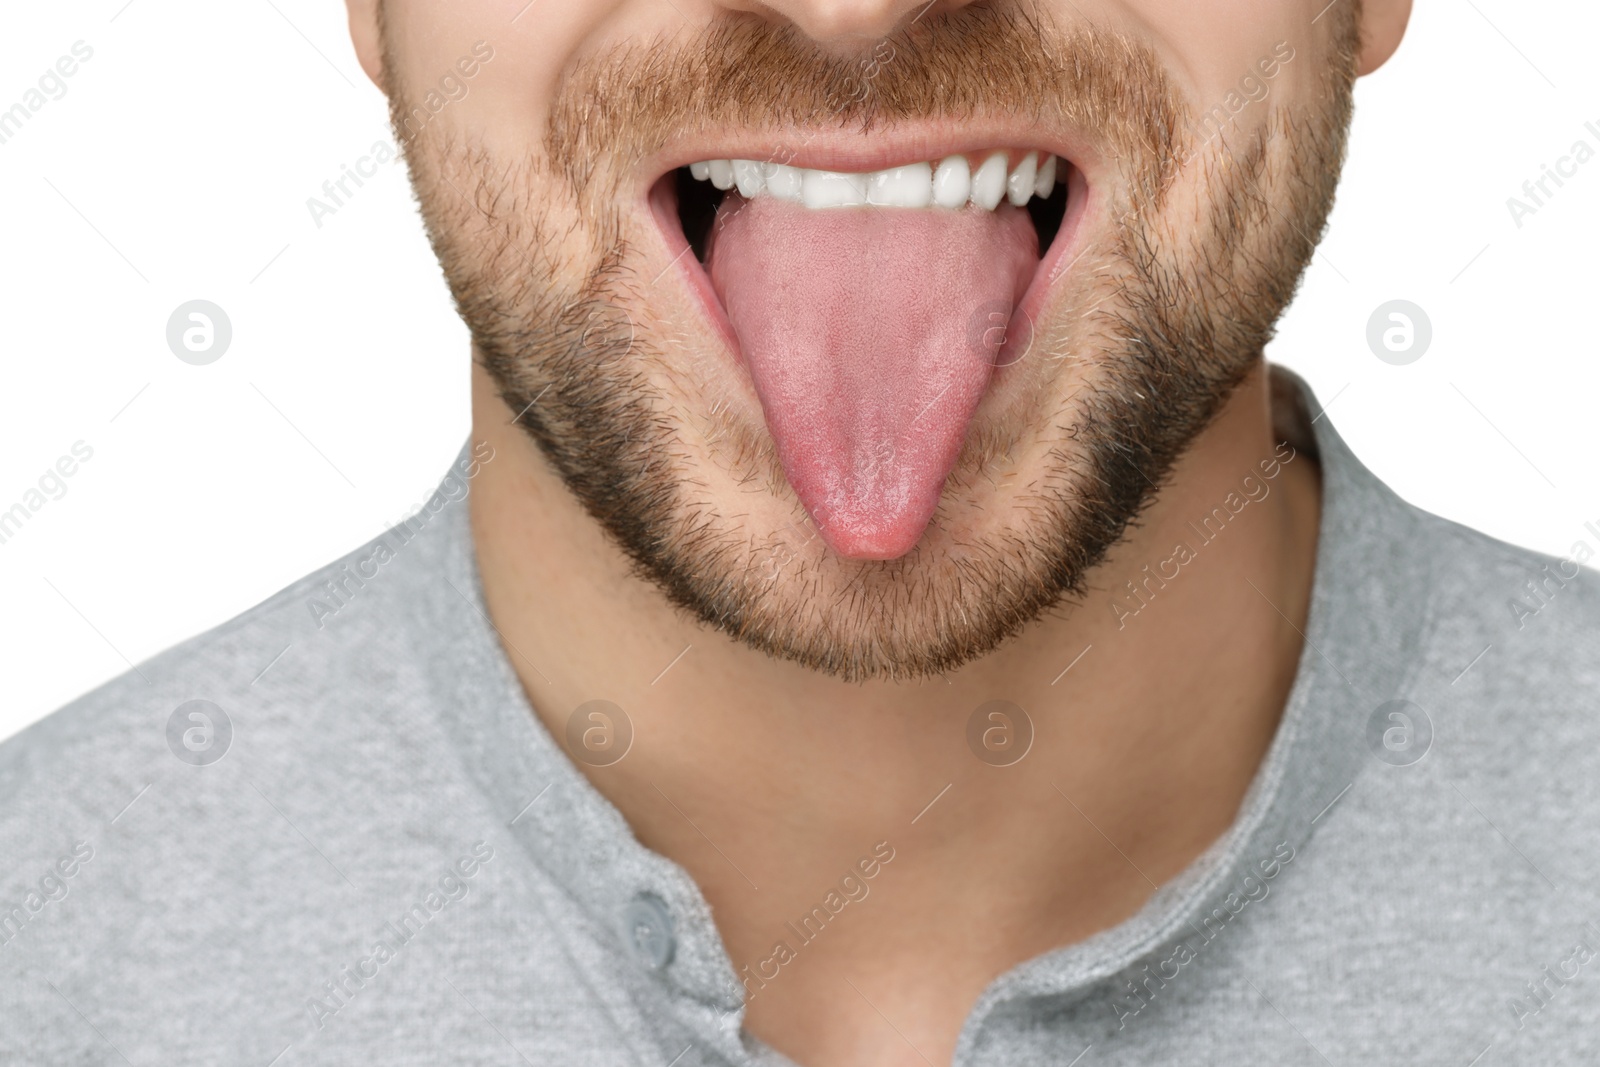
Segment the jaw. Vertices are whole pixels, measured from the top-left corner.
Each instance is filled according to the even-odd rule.
[[[453,146],[440,123],[419,141],[453,162],[447,177],[415,143],[407,147],[429,231],[485,366],[514,416],[597,531],[673,606],[749,649],[846,681],[929,679],[981,657],[1087,586],[1102,559],[1261,343],[1325,216],[1310,209],[1339,145],[1316,136],[1318,116],[1290,115],[1237,159],[1217,153],[1178,168],[1190,139],[1187,111],[1163,61],[1136,39],[1090,26],[1054,27],[1016,18],[1011,7],[975,5],[925,23],[858,108],[827,106],[845,65],[820,57],[808,41],[758,20],[723,20],[696,32],[600,48],[563,72],[538,145],[533,125]],[[783,464],[743,342],[706,266],[680,213],[679,170],[711,159],[781,160],[815,169],[864,172],[1002,147],[1050,152],[1068,161],[1084,195],[1068,198],[1056,236],[1043,245],[1005,331],[1007,353],[991,365],[931,519],[909,552],[902,543],[826,545]],[[584,329],[590,319],[628,330]]]

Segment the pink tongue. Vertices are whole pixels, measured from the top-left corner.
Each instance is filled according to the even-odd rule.
[[[832,208],[815,210],[767,196],[748,201],[730,193],[716,219],[707,268],[743,352],[788,480],[834,552],[852,558],[893,559],[913,549],[930,520],[992,372],[1008,316],[1030,282],[1038,260],[1037,235],[1026,212],[1003,203],[996,212],[967,209]]]

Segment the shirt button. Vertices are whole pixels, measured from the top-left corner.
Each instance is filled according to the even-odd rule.
[[[672,917],[663,901],[653,893],[641,892],[633,898],[624,913],[625,939],[637,956],[650,968],[660,970],[671,961],[675,946]]]

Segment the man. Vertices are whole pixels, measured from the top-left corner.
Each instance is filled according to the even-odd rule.
[[[6,1063],[490,1064],[1593,1063],[1600,1026],[1600,872],[1596,852],[1600,601],[1583,546],[1554,561],[1493,542],[1400,502],[1355,460],[1302,382],[1263,363],[1262,349],[1322,231],[1343,154],[1353,81],[1394,52],[1410,12],[1407,0],[973,0],[566,0],[561,4],[350,0],[351,29],[364,69],[387,94],[431,237],[473,340],[474,436],[419,516],[234,620],[87,696],[0,749]]]

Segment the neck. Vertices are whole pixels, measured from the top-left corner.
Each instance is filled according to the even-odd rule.
[[[533,707],[558,740],[577,705],[601,697],[623,707],[634,724],[634,748],[613,766],[581,768],[626,817],[642,844],[680,863],[701,886],[749,995],[749,1028],[798,1059],[859,1047],[862,1034],[820,1034],[803,1020],[850,977],[924,1054],[952,1050],[957,1025],[987,982],[1016,963],[1124,920],[1228,827],[1274,732],[1295,673],[1310,594],[1320,493],[1314,460],[1274,441],[1265,368],[1257,369],[1180,461],[1165,490],[1091,579],[1088,597],[1046,616],[999,650],[935,682],[849,685],[761,655],[688,619],[639,578],[568,493],[475,369],[474,435],[496,449],[469,497],[486,602]],[[967,737],[976,708],[998,699],[1023,708],[1033,734],[1026,756],[1006,767],[1006,729],[1027,732],[1021,717],[982,718],[973,750]],[[800,923],[832,890],[845,903],[831,921],[854,929],[827,937]],[[877,848],[894,859],[852,883],[839,893],[840,879]],[[919,974],[894,967],[916,944]],[[774,959],[778,941],[790,947],[792,960]]]

